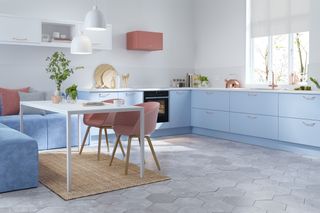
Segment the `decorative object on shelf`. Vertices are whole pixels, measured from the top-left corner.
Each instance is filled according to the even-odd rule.
[[[130,75],[131,74],[126,73],[128,74],[123,74],[122,76],[123,86],[124,88],[128,88],[128,82]]]
[[[209,80],[207,76],[200,75],[199,78],[200,83],[201,87],[208,87],[209,83]]]
[[[315,86],[319,89],[320,89],[320,85],[318,81],[316,81],[318,80],[312,77],[310,77],[310,81],[315,84]]]
[[[106,64],[100,64],[96,69],[94,74],[95,84],[95,88],[103,88],[114,89],[116,85],[116,77],[117,73],[115,69],[112,65]]]
[[[76,83],[75,85],[74,83],[73,85],[69,87],[65,90],[67,102],[70,103],[76,103],[78,94],[77,87]]]
[[[85,68],[81,66],[73,68],[70,67],[70,63],[71,61],[66,58],[63,52],[55,52],[51,57],[47,57],[46,61],[50,62],[49,63],[46,69],[46,70],[50,75],[50,79],[55,81],[56,85],[56,90],[54,94],[54,96],[52,96],[52,102],[55,103],[60,103],[62,99],[61,96],[61,86],[62,84],[75,70],[79,70]]]
[[[92,54],[92,44],[90,39],[81,32],[78,36],[76,36],[72,39],[71,46],[71,54]]]
[[[92,9],[86,15],[84,22],[84,29],[88,30],[99,31],[106,30],[106,24],[104,16],[100,10],[98,8],[96,4],[95,4]]]
[[[241,86],[240,82],[238,80],[234,79],[225,79],[225,87],[228,88],[240,88]]]

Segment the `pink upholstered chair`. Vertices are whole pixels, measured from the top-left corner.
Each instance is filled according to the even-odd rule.
[[[116,113],[96,113],[94,114],[85,114],[83,118],[83,120],[84,124],[88,126],[81,147],[79,154],[81,155],[89,133],[91,128],[92,127],[99,128],[98,152],[98,160],[100,160],[101,145],[102,131],[104,130],[106,141],[108,151],[109,153],[109,145],[107,129],[113,129],[113,124]],[[119,100],[117,99],[109,99],[102,102],[109,103],[113,103],[114,100]],[[125,157],[125,155],[124,150],[121,141],[117,143],[119,143],[122,152]]]
[[[128,137],[128,143],[126,157],[125,172],[126,176],[128,173],[128,169],[130,153],[131,145],[131,140],[135,137],[139,139],[140,135],[140,127],[139,112],[122,112],[116,114],[114,122],[113,128],[117,136],[116,143],[113,150],[112,157],[110,163],[110,167],[113,161],[118,144],[121,146],[120,137],[123,135]],[[148,102],[146,103],[139,104],[135,106],[140,106],[144,107],[145,129],[145,137],[147,140],[158,169],[160,170],[160,165],[155,153],[150,137],[151,133],[155,130],[156,126],[157,120],[160,104],[157,102]]]

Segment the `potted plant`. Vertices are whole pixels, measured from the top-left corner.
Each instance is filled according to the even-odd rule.
[[[77,85],[75,84],[73,84],[73,85],[69,87],[65,90],[67,101],[70,103],[75,103],[77,99],[78,93],[77,89]]]
[[[74,73],[75,70],[83,69],[83,67],[78,67],[72,68],[70,67],[70,63],[71,61],[66,58],[63,52],[55,52],[51,57],[47,57],[46,61],[50,62],[49,63],[46,69],[46,70],[50,75],[50,79],[55,81],[56,85],[56,90],[53,97],[52,98],[53,103],[60,103],[61,101],[61,87],[63,82]]]
[[[205,76],[200,75],[199,78],[200,83],[202,87],[207,87],[209,82],[208,78],[209,77]]]

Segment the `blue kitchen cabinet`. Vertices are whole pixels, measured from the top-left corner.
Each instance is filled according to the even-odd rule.
[[[230,95],[230,111],[233,112],[248,113],[252,114],[267,115],[278,116],[278,94],[272,93],[268,93],[246,92],[231,92]]]
[[[209,90],[194,90],[196,91],[192,91],[192,100],[191,102],[192,108],[206,109],[213,110],[225,111],[229,111],[229,92],[225,92]]]
[[[133,105],[143,103],[143,92],[119,92],[119,98],[124,100],[126,105]]]
[[[233,133],[244,135],[264,138],[277,140],[278,138],[278,117],[268,116],[250,114],[238,113],[230,113],[230,131]]]
[[[170,127],[174,128],[179,127],[189,127],[191,124],[191,92],[189,91],[170,91],[169,96],[169,119]]]
[[[220,131],[228,132],[229,130],[229,112],[219,111],[208,110],[193,108],[192,110],[191,123],[193,127],[195,127],[213,130]]]
[[[320,131],[320,121],[310,120],[297,119],[291,118],[281,118],[283,117],[279,118],[279,140],[282,141],[291,142],[299,144],[307,145],[311,146],[320,147],[319,133]]]
[[[279,97],[279,116],[282,117],[298,118],[316,120],[320,120],[320,95],[300,94],[280,94]]]

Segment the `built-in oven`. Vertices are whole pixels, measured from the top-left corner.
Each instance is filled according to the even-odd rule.
[[[161,105],[160,106],[157,123],[169,122],[169,92],[167,91],[144,91],[144,102],[157,102]]]

